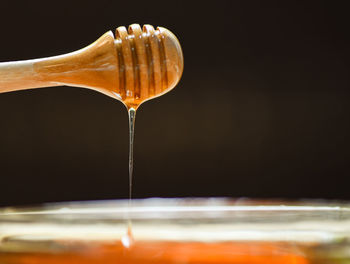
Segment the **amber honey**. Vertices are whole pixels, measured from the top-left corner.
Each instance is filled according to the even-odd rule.
[[[298,247],[284,243],[232,243],[228,242],[218,243],[178,242],[159,242],[151,241],[147,242],[137,241],[129,248],[125,248],[122,243],[95,244],[86,242],[81,244],[72,242],[61,242],[63,247],[66,246],[77,250],[74,252],[34,253],[8,254],[0,254],[0,263],[5,264],[99,264],[139,264],[143,263],[156,264],[219,264],[305,264],[310,263],[305,255]]]

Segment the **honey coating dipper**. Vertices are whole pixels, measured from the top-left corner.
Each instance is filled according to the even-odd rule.
[[[155,29],[150,25],[144,25],[142,29],[138,24],[131,24],[128,29],[124,27],[117,27],[115,37],[111,31],[107,32],[92,44],[78,51],[58,56],[30,60],[0,63],[0,93],[25,89],[58,86],[64,85],[88,88],[98,91],[121,101],[129,108],[136,108],[145,101],[159,96],[171,90],[180,80],[183,70],[183,57],[181,47],[175,35],[165,28],[159,27]]]

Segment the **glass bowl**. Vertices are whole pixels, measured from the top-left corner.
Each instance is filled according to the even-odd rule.
[[[350,263],[350,205],[345,202],[315,201],[264,201],[244,199],[204,198],[168,199],[153,198],[133,201],[121,200],[46,204],[31,208],[4,208],[0,210],[0,264],[94,264],[169,263],[186,264],[190,263],[217,264],[225,263],[240,264],[261,264],[338,263]]]

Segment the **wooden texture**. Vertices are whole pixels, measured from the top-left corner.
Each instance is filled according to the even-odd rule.
[[[0,92],[6,92],[34,88],[48,87],[65,85],[82,87],[92,89],[105,94],[121,101],[128,107],[136,108],[145,101],[161,95],[169,91],[177,84],[181,77],[183,69],[183,59],[181,47],[177,39],[169,30],[159,27],[155,30],[151,25],[145,25],[142,30],[138,24],[129,25],[128,31],[125,27],[117,27],[115,39],[111,31],[106,33],[96,41],[87,47],[77,51],[59,56],[24,61],[0,63]]]

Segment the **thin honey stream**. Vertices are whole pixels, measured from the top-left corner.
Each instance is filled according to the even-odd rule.
[[[128,108],[129,130],[129,157],[128,161],[129,183],[129,201],[128,206],[130,211],[131,210],[132,202],[132,190],[133,184],[134,154],[134,139],[135,125],[136,113],[136,109],[132,108]],[[127,231],[126,233],[121,239],[122,244],[127,248],[128,248],[132,245],[134,240],[132,232],[132,220],[130,216],[128,216]]]

